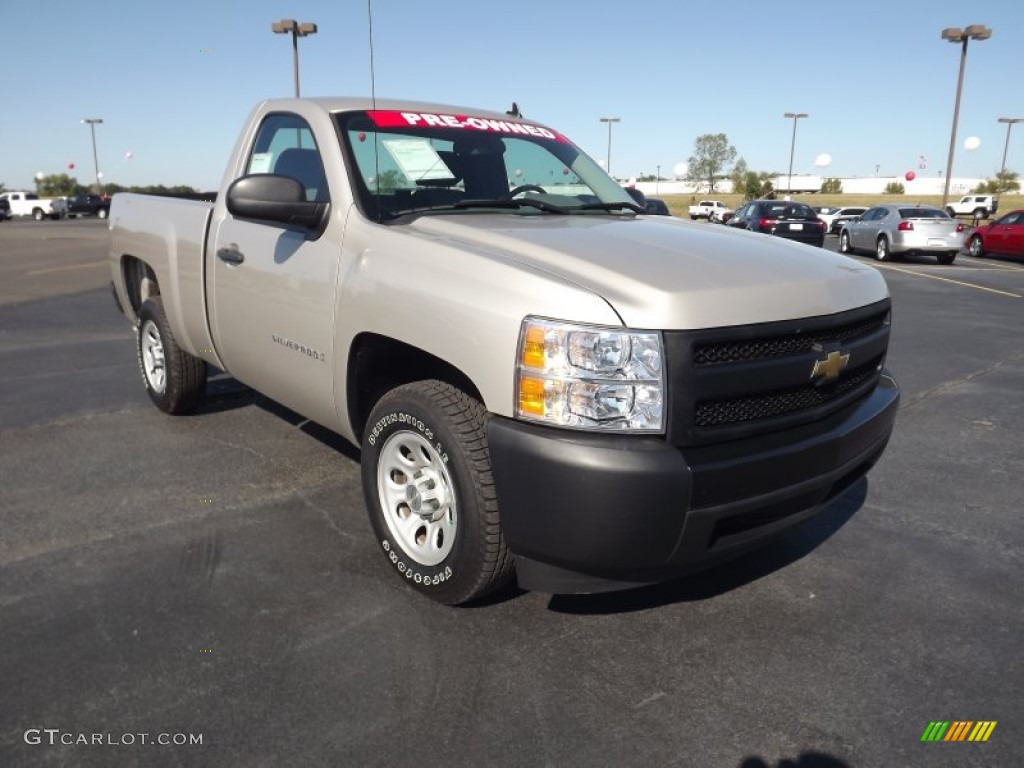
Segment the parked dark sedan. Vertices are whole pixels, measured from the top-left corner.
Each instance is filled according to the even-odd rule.
[[[968,250],[971,256],[980,257],[989,254],[997,254],[1019,256],[1024,256],[1024,210],[1015,210],[986,225],[976,228],[970,236],[968,242]]]
[[[110,199],[95,195],[85,194],[83,195],[68,196],[67,201],[68,208],[67,211],[67,216],[95,216],[101,219],[106,219],[109,214],[110,203]]]
[[[781,200],[754,200],[745,204],[726,222],[726,226],[741,228],[773,235],[820,247],[824,245],[825,233],[825,224],[811,207],[803,203]]]

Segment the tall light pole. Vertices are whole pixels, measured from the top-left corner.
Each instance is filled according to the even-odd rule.
[[[295,97],[299,98],[300,94],[299,63],[297,38],[317,33],[318,29],[316,23],[299,23],[293,19],[284,19],[272,24],[272,32],[282,34],[291,33],[293,44],[293,61]]]
[[[608,138],[607,147],[606,170],[610,176],[611,174],[610,160],[611,150],[611,146],[612,124],[621,121],[621,118],[615,117],[603,117],[598,119],[599,121],[608,124]]]
[[[1024,118],[1008,118],[1002,117],[998,119],[998,123],[1007,123],[1007,130],[1000,172],[1000,178],[1005,171],[1010,135],[1010,131],[1013,124],[1024,122]]]
[[[95,133],[95,125],[104,123],[103,119],[99,118],[86,118],[81,120],[81,124],[89,124],[91,132],[93,156],[94,158],[94,169],[96,181],[97,193],[102,195],[102,188],[100,180],[100,174],[98,164],[98,158]]]
[[[970,25],[963,29],[953,27],[944,29],[941,34],[942,38],[953,43],[961,43],[961,54],[949,150],[946,168],[946,178],[941,206],[944,210],[948,202],[950,184],[953,174],[953,161],[963,81],[969,39],[984,40],[991,36],[992,30],[982,25]]]
[[[790,194],[792,193],[792,171],[795,147],[795,141],[798,119],[810,117],[807,113],[803,113],[785,112],[783,118],[793,119],[793,124],[789,165],[787,192]]]

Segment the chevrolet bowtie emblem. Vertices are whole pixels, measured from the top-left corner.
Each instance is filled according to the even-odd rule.
[[[812,380],[822,376],[824,381],[831,381],[837,379],[842,370],[848,365],[850,357],[849,353],[844,354],[838,351],[833,350],[828,353],[824,359],[815,361],[811,376]]]

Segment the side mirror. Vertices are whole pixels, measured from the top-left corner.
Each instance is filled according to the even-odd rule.
[[[307,201],[305,189],[301,182],[291,177],[272,174],[254,174],[237,179],[228,187],[226,202],[227,209],[233,216],[313,229],[319,229],[325,224],[329,203]]]

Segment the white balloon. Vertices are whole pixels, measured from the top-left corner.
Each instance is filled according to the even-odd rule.
[[[824,168],[830,165],[832,161],[832,156],[827,153],[821,153],[815,158],[814,165],[820,168]]]
[[[674,167],[674,174],[678,177],[686,176],[688,172],[688,164],[685,162],[678,162]]]
[[[98,179],[102,179],[104,175],[102,172],[98,172],[97,175],[97,177]]]
[[[979,148],[981,144],[980,138],[976,136],[971,136],[964,140],[964,146],[965,150],[969,151],[973,151]]]
[[[125,153],[125,159],[127,160],[132,159],[133,155],[134,154],[130,151],[129,151]]]
[[[45,174],[44,173],[40,171],[35,174],[35,178],[37,181],[41,181],[45,176]]]

